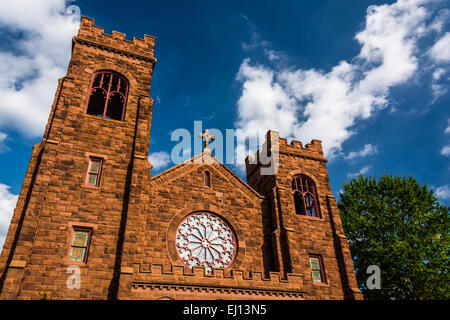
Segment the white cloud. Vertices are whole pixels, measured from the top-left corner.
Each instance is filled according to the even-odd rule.
[[[449,145],[445,145],[440,151],[440,154],[444,156],[450,156],[450,144],[447,144]],[[450,132],[450,119],[447,119],[447,122],[448,124],[445,130],[444,131],[445,134],[449,134]]]
[[[432,77],[432,81],[431,86],[433,93],[433,99],[432,104],[440,97],[444,95],[448,92],[448,87],[439,82],[444,77],[447,72],[447,70],[443,68],[438,68],[433,72]]]
[[[442,154],[440,155],[446,156],[450,156],[450,145],[447,145],[443,147],[440,152]]]
[[[18,197],[18,195],[15,195],[9,192],[9,187],[5,185],[0,183],[0,251],[3,246],[13,213],[14,208],[15,208]]]
[[[4,152],[9,151],[9,147],[5,144],[5,140],[6,141],[8,136],[4,133],[0,132],[0,153]]]
[[[434,21],[430,24],[429,29],[438,32],[436,33],[441,33],[446,25],[450,19],[450,10],[445,8],[438,12],[436,17]],[[435,2],[439,2],[439,0],[438,1],[434,0]]]
[[[365,166],[361,168],[358,172],[352,173],[347,174],[348,179],[349,178],[352,178],[359,175],[364,175],[370,170],[371,166]]]
[[[450,32],[447,32],[443,37],[436,42],[430,50],[429,53],[431,57],[435,60],[439,62],[446,62],[450,61]]]
[[[433,82],[431,85],[431,86],[433,93],[433,99],[431,103],[432,104],[434,104],[437,100],[440,97],[444,95],[448,92],[448,88],[440,84]]]
[[[295,115],[296,111],[295,99],[289,97],[280,84],[274,82],[274,76],[273,72],[262,66],[252,66],[248,64],[248,60],[244,60],[237,75],[237,79],[243,82],[243,91],[238,103],[238,120],[236,124],[237,149],[238,163],[243,163],[245,151],[245,141],[246,137],[250,137],[259,136],[260,141],[264,141],[265,130],[260,131],[262,128],[279,130],[281,136],[292,136],[291,129],[300,127]]]
[[[350,152],[347,156],[344,157],[345,160],[352,160],[356,158],[363,157],[376,154],[378,152],[377,147],[371,144],[366,144],[363,149],[358,151],[354,151]]]
[[[57,85],[57,79],[65,74],[70,57],[71,47],[71,38],[76,32],[76,28],[70,23],[71,18],[64,13],[70,1],[60,0],[46,0],[38,1],[16,0],[14,1],[0,1],[0,29],[5,40],[10,44],[0,50],[0,97],[0,127],[8,127],[29,136],[38,136],[42,134],[51,106]]]
[[[447,70],[446,70],[443,68],[437,68],[433,73],[432,75],[433,79],[433,80],[437,80],[441,79],[442,76],[446,74]]]
[[[251,62],[247,58],[242,62],[237,79],[243,83],[243,89],[238,104],[238,118],[235,124],[238,133],[254,136],[269,129],[279,130],[282,137],[310,142],[313,138],[322,140],[326,157],[333,157],[342,151],[342,143],[355,133],[354,126],[357,120],[369,118],[376,111],[387,107],[390,101],[389,92],[390,88],[404,83],[411,79],[418,70],[419,59],[424,53],[419,51],[418,40],[424,36],[439,29],[436,25],[436,21],[429,22],[432,9],[426,6],[428,2],[424,0],[399,0],[390,5],[373,6],[371,13],[367,14],[365,28],[354,36],[361,46],[360,53],[349,62],[341,61],[329,71],[313,69],[290,69],[282,68],[278,70]],[[239,153],[245,149],[237,147],[238,158],[243,158]]]
[[[170,154],[165,151],[161,151],[159,152],[151,153],[149,156],[149,160],[152,165],[153,165],[153,169],[157,170],[161,168],[167,167],[170,163],[171,161]]]
[[[286,55],[279,51],[278,51],[271,49],[264,48],[264,52],[266,57],[271,61],[273,62],[277,61],[284,60],[287,58]]]
[[[437,198],[444,200],[449,200],[450,198],[450,189],[449,185],[444,185],[435,189],[435,194]]]

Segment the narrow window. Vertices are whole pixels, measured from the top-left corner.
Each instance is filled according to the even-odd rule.
[[[295,175],[292,180],[292,194],[293,194],[295,210],[296,214],[308,216],[318,218],[320,218],[320,215],[318,207],[316,187],[312,179],[304,175]]]
[[[318,282],[325,283],[325,281],[323,269],[322,257],[318,255],[310,255],[309,260],[311,272],[311,274],[313,282]]]
[[[93,115],[104,118],[124,121],[124,116],[129,85],[127,79],[120,74],[110,71],[103,71],[95,74],[92,79],[89,93],[89,97],[86,110],[87,114]]]
[[[90,158],[88,169],[88,171],[86,181],[86,185],[91,186],[95,186],[95,187],[99,186],[101,172],[103,160],[99,158]]]
[[[204,186],[206,187],[210,187],[211,180],[210,173],[209,171],[205,171],[204,176]]]
[[[299,192],[294,192],[293,194],[295,207],[296,213],[304,215],[306,211],[304,206],[304,202],[303,197]]]
[[[86,263],[87,259],[88,251],[91,238],[91,230],[89,229],[74,228],[72,236],[71,243],[68,260],[72,262]]]

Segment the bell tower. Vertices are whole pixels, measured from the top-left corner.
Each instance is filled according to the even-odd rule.
[[[155,38],[146,34],[143,39],[126,40],[124,34],[114,31],[109,35],[104,33],[102,28],[95,26],[93,19],[82,17],[78,35],[72,39],[72,55],[66,76],[60,79],[47,125],[41,142],[34,147],[21,191],[0,259],[0,299],[39,299],[42,295],[52,298],[84,298],[97,299],[117,296],[121,267],[121,257],[127,216],[133,213],[133,202],[142,172],[150,172],[152,166],[147,162],[153,101],[150,97],[151,80],[156,60],[153,55]],[[78,290],[71,290],[67,277],[81,275],[81,281],[91,283]]]
[[[266,236],[271,241],[271,269],[286,275],[292,273],[304,275],[304,290],[312,292],[318,297],[331,297],[335,299],[353,299],[362,297],[357,285],[347,239],[344,235],[336,200],[332,194],[326,166],[327,160],[323,154],[321,141],[315,140],[303,147],[302,143],[294,140],[290,144],[275,131],[269,131],[266,136],[265,150],[257,152],[256,158],[246,157],[247,183],[265,197],[267,210],[263,214],[266,225]],[[259,160],[265,156],[270,158],[272,170],[267,170],[266,161]]]

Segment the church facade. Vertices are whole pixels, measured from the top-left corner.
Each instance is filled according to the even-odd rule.
[[[258,161],[246,160],[247,183],[241,179],[205,149],[191,159],[153,176],[148,158],[153,101],[150,95],[151,80],[156,61],[154,54],[155,37],[145,35],[142,39],[126,40],[124,34],[114,31],[109,36],[89,18],[82,17],[79,33],[73,38],[71,59],[66,76],[60,79],[46,129],[41,142],[34,147],[0,259],[0,299],[187,299],[362,299],[357,285],[347,239],[344,234],[336,201],[332,195],[321,141],[315,140],[305,146],[295,140],[288,144],[275,130],[267,133],[266,147],[273,160],[276,154],[277,168],[272,174],[263,174],[264,166]]]

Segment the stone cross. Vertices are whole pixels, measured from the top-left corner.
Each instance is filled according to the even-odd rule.
[[[209,130],[207,129],[205,129],[205,132],[199,134],[199,137],[203,138],[205,141],[205,145],[204,150],[207,149],[208,149],[209,142],[210,140],[213,141],[215,140],[215,137],[209,134]]]

